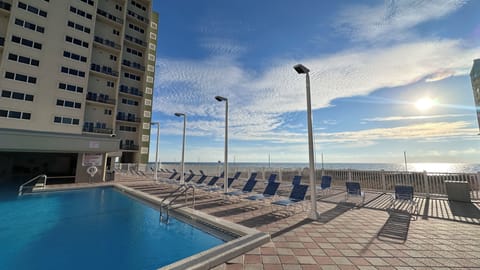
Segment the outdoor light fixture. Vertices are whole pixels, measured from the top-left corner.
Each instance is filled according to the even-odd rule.
[[[215,96],[215,99],[220,102],[225,101],[226,105],[225,116],[225,133],[224,152],[224,192],[227,193],[228,191],[228,99],[224,97],[220,96]]]
[[[186,118],[187,118],[186,114],[182,113],[175,113],[174,115],[178,117],[179,117],[183,116],[184,120],[183,131],[183,138],[182,149],[181,168],[181,174],[180,183],[182,186],[185,182],[184,177],[185,175],[184,170],[185,172],[184,163],[185,146],[186,130]]]
[[[316,220],[320,217],[317,212],[316,201],[315,171],[314,145],[313,138],[312,117],[311,104],[310,83],[310,79],[309,74],[310,70],[302,64],[298,64],[293,67],[297,73],[302,74],[306,74],[306,87],[307,109],[307,116],[308,132],[309,154],[310,187],[311,199],[311,207],[309,215],[310,219]]]

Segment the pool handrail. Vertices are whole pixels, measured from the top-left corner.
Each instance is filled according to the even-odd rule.
[[[33,178],[29,180],[20,186],[19,189],[18,195],[20,196],[24,194],[24,188],[29,184],[33,182],[35,182],[32,186],[32,190],[37,184],[39,179],[42,178],[43,178],[43,184],[40,186],[44,189],[46,185],[47,179],[47,175],[43,174],[36,176]]]

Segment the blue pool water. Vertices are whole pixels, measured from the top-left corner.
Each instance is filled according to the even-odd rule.
[[[83,269],[155,269],[223,243],[223,241],[171,217],[169,224],[159,223],[159,213],[150,207],[125,195],[113,188],[96,188],[83,190],[55,192],[17,197],[11,193],[4,192],[0,193],[0,269]]]

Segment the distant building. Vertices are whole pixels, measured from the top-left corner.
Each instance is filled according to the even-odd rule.
[[[158,14],[152,11],[152,0],[0,0],[0,181],[7,175],[20,177],[46,173],[48,177],[61,176],[58,181],[83,181],[90,179],[85,170],[93,163],[97,164],[98,172],[93,180],[100,181],[105,179],[107,169],[113,166],[114,159],[127,163],[148,163],[157,35]]]
[[[473,92],[474,100],[476,108],[478,125],[480,130],[480,59],[475,59],[474,62],[472,69],[470,73],[471,80]]]

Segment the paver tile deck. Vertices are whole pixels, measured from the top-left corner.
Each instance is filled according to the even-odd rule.
[[[219,194],[204,198],[202,191],[197,194],[204,199],[199,200],[196,209],[214,216],[271,234],[271,242],[248,252],[236,259],[213,268],[218,270],[231,269],[391,269],[480,269],[480,224],[475,221],[476,217],[433,216],[428,214],[438,212],[433,206],[445,208],[449,202],[429,203],[428,209],[414,220],[407,212],[387,211],[385,207],[379,206],[376,200],[383,202],[385,194],[369,195],[370,200],[363,207],[353,204],[335,200],[343,194],[335,194],[332,198],[317,201],[317,209],[320,215],[318,221],[307,218],[308,211],[299,210],[289,213],[273,211],[268,202],[258,202],[252,203],[241,201],[230,202],[219,199]],[[468,207],[475,207],[480,217],[479,201]],[[133,184],[125,183],[133,188],[140,187],[138,183]],[[146,193],[149,189],[143,189]]]

